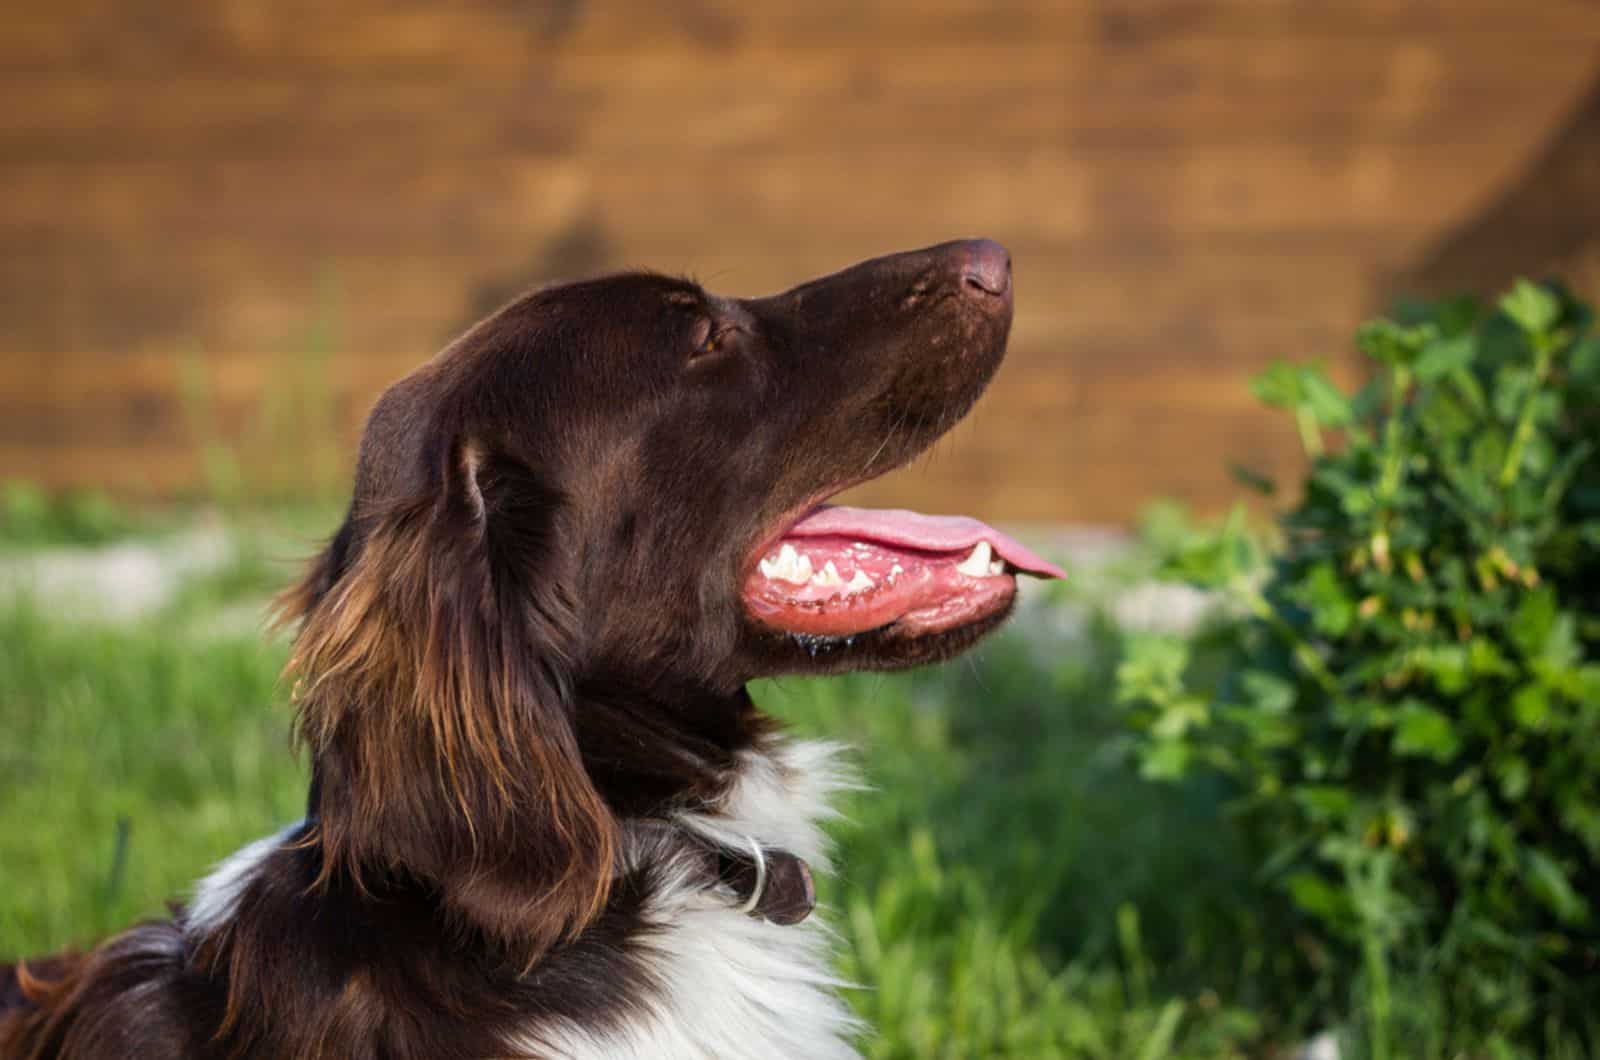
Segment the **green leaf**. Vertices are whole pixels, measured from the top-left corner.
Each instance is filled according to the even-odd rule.
[[[1350,399],[1328,379],[1320,363],[1301,367],[1299,374],[1299,387],[1302,400],[1320,425],[1327,426],[1341,426],[1349,423],[1352,417]]]
[[[1555,594],[1549,587],[1529,593],[1521,602],[1512,618],[1509,627],[1510,636],[1525,658],[1532,660],[1544,654],[1546,644],[1555,626],[1558,606]]]
[[[1342,818],[1350,813],[1354,807],[1354,798],[1348,789],[1330,785],[1304,785],[1297,788],[1294,793],[1295,798],[1312,818],[1325,821]]]
[[[1391,365],[1408,365],[1415,361],[1424,345],[1437,337],[1438,333],[1436,326],[1427,323],[1407,328],[1392,321],[1379,319],[1365,324],[1357,332],[1357,345],[1367,355],[1383,363]]]
[[[1576,669],[1574,683],[1574,698],[1580,703],[1592,705],[1600,704],[1600,663],[1590,663]]]
[[[1292,408],[1300,401],[1300,378],[1295,365],[1288,361],[1280,359],[1274,361],[1264,370],[1253,377],[1250,384],[1253,394],[1263,403],[1275,407]]]
[[[1414,701],[1408,701],[1398,709],[1393,737],[1394,751],[1399,754],[1427,757],[1440,761],[1448,761],[1458,752],[1460,744],[1453,722],[1443,713]]]
[[[1295,687],[1292,682],[1276,674],[1258,669],[1246,670],[1240,680],[1241,688],[1253,708],[1264,713],[1276,715],[1287,713],[1293,706],[1295,698]]]
[[[1488,399],[1482,385],[1473,373],[1463,368],[1450,373],[1450,382],[1456,394],[1468,407],[1472,413],[1480,415],[1488,409]]]
[[[1512,715],[1519,727],[1526,729],[1538,729],[1544,727],[1549,715],[1550,707],[1548,694],[1542,686],[1535,684],[1528,684],[1519,689],[1513,696],[1511,704]]]
[[[1220,527],[1212,530],[1191,531],[1180,535],[1169,545],[1157,574],[1161,576],[1187,582],[1202,588],[1227,589],[1239,576],[1254,573],[1261,566],[1260,547],[1254,539],[1247,521],[1247,512],[1242,503],[1234,506]]]
[[[1429,382],[1453,375],[1471,364],[1476,355],[1476,342],[1472,334],[1461,334],[1433,341],[1426,345],[1414,364],[1414,371],[1419,382]]]
[[[1563,922],[1570,924],[1586,923],[1589,917],[1588,903],[1572,886],[1566,872],[1556,860],[1538,849],[1528,849],[1524,856],[1524,868],[1529,888],[1540,901]]]
[[[1564,684],[1581,660],[1583,651],[1577,640],[1575,616],[1564,612],[1557,615],[1548,632],[1541,647],[1537,668],[1547,680]]]
[[[1172,999],[1161,1008],[1155,1026],[1141,1047],[1137,1055],[1137,1060],[1158,1060],[1169,1055],[1172,1043],[1185,1010],[1185,1003],[1178,999]]]
[[[1431,676],[1441,692],[1453,696],[1465,690],[1469,684],[1469,652],[1465,647],[1458,645],[1442,645],[1418,652],[1416,658],[1421,668]]]
[[[1520,800],[1526,793],[1531,781],[1531,770],[1526,759],[1519,755],[1504,755],[1494,763],[1493,770],[1496,780],[1503,795],[1508,799],[1514,801]]]
[[[1569,356],[1569,372],[1574,379],[1593,383],[1600,382],[1600,336],[1592,336],[1574,347]]]
[[[1340,923],[1349,920],[1352,910],[1350,900],[1343,890],[1311,872],[1302,872],[1289,877],[1285,882],[1291,898],[1295,905],[1308,914],[1331,923]]]
[[[1124,657],[1116,672],[1117,695],[1120,702],[1147,700],[1159,705],[1170,702],[1183,692],[1182,678],[1189,661],[1189,643],[1180,637],[1164,634],[1141,633],[1128,636],[1124,642]]]
[[[1190,748],[1181,743],[1169,741],[1155,743],[1147,749],[1141,764],[1141,775],[1147,779],[1158,780],[1174,780],[1182,778],[1187,771],[1191,755]]]
[[[1600,859],[1600,807],[1578,802],[1562,809],[1561,817],[1564,827],[1579,839],[1591,859]]]
[[[1314,567],[1304,581],[1293,593],[1293,598],[1311,612],[1314,626],[1322,633],[1335,637],[1343,635],[1350,627],[1356,615],[1355,604],[1347,593],[1340,577],[1331,563],[1323,562]]]
[[[1180,738],[1193,727],[1206,724],[1210,717],[1209,701],[1199,696],[1178,696],[1163,706],[1158,716],[1150,727],[1152,735],[1161,740],[1174,740]]]
[[[1241,707],[1226,707],[1221,710],[1221,717],[1247,732],[1249,742],[1255,749],[1264,750],[1288,747],[1296,742],[1302,735],[1301,727],[1290,715],[1269,713],[1253,706]]]
[[[1514,672],[1514,668],[1494,642],[1482,637],[1474,637],[1468,647],[1470,669],[1475,676],[1503,676]]]
[[[1524,279],[1519,279],[1511,292],[1502,298],[1499,304],[1502,311],[1526,333],[1531,335],[1547,333],[1555,324],[1560,317],[1560,302],[1551,292]]]

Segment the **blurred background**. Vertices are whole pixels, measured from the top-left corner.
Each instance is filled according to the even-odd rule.
[[[165,3],[13,0],[0,47],[7,105],[0,119],[0,475],[163,498],[221,485],[204,451],[224,442],[255,488],[302,489],[338,471],[376,392],[524,286],[626,266],[689,273],[725,294],[762,294],[876,254],[973,234],[999,238],[1015,253],[1019,298],[1011,359],[979,413],[929,466],[863,491],[868,500],[971,510],[1009,520],[1125,524],[1153,491],[1215,508],[1232,493],[1224,465],[1247,456],[1273,471],[1292,459],[1293,437],[1257,412],[1242,381],[1274,356],[1326,355],[1337,378],[1357,372],[1346,341],[1354,323],[1398,293],[1484,287],[1554,266],[1592,283],[1600,221],[1600,11],[1591,0],[1354,0],[1118,0],[757,3],[534,0]]]
[[[767,294],[870,256],[965,236],[993,236],[1013,251],[1018,299],[1009,359],[982,404],[927,460],[854,491],[856,502],[971,513],[1013,526],[1073,571],[1067,585],[1031,586],[1010,629],[961,662],[916,675],[764,684],[756,698],[799,731],[850,742],[870,783],[835,829],[843,871],[824,885],[852,1002],[878,1030],[861,1044],[871,1058],[1580,1060],[1600,1048],[1600,816],[1600,376],[1600,350],[1570,297],[1525,286],[1494,319],[1446,306],[1424,330],[1354,334],[1364,318],[1454,291],[1493,296],[1519,276],[1560,275],[1578,296],[1600,294],[1600,3],[1595,0],[815,0],[807,5],[725,0],[165,0],[6,0],[0,27],[0,819],[0,960],[94,941],[181,896],[211,862],[300,814],[307,780],[288,744],[284,633],[263,632],[265,603],[336,523],[362,418],[382,388],[525,287],[627,267],[688,274],[726,295]],[[1269,522],[1319,474],[1315,515],[1341,561],[1285,562]],[[1179,510],[1217,516],[1245,496],[1248,506],[1206,531]],[[1405,493],[1437,461],[1450,481]]]

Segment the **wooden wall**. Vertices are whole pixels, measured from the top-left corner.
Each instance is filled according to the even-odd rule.
[[[347,442],[377,389],[521,285],[628,264],[689,272],[729,294],[763,293],[872,254],[978,233],[1006,241],[1015,253],[1019,306],[1010,361],[983,406],[930,461],[865,490],[869,498],[1018,519],[1124,521],[1154,492],[1216,506],[1234,494],[1224,465],[1291,466],[1293,437],[1253,408],[1244,380],[1273,356],[1327,354],[1348,375],[1347,334],[1401,277],[1451,276],[1452,255],[1536,268],[1549,245],[1484,227],[1584,111],[1600,53],[1600,6],[1591,0],[1061,0],[816,0],[812,3],[343,0],[5,0],[0,65],[0,474],[151,494],[191,490],[204,478],[199,438],[238,442],[268,477],[308,473],[302,450],[325,421]],[[1542,222],[1586,242],[1597,236],[1594,209],[1580,223],[1555,210]],[[1578,180],[1560,194],[1600,202]]]

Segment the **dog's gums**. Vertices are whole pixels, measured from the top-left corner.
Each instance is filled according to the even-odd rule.
[[[842,637],[893,626],[897,634],[912,637],[946,632],[989,617],[1008,606],[1015,592],[1015,574],[1026,573],[1047,578],[1063,578],[1066,572],[1042,559],[1010,537],[974,519],[956,516],[931,516],[913,512],[829,506],[812,511],[765,548],[747,576],[743,589],[746,608],[757,621],[780,631],[815,636]]]

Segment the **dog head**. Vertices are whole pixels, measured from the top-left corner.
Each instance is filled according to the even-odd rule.
[[[1012,540],[973,520],[825,506],[830,495],[910,461],[966,414],[1001,362],[1013,312],[1009,255],[995,243],[974,240],[878,258],[767,299],[720,298],[687,281],[636,272],[536,291],[496,312],[384,395],[367,422],[348,519],[284,609],[303,622],[292,665],[299,681],[300,731],[318,761],[320,827],[330,872],[389,866],[436,881],[467,918],[498,936],[554,940],[594,914],[604,896],[617,808],[584,761],[585,686],[644,703],[733,696],[749,678],[779,673],[898,667],[949,656],[997,625],[1011,608],[1017,572],[1059,573]],[[703,724],[685,707],[680,717],[641,722],[670,729]]]

